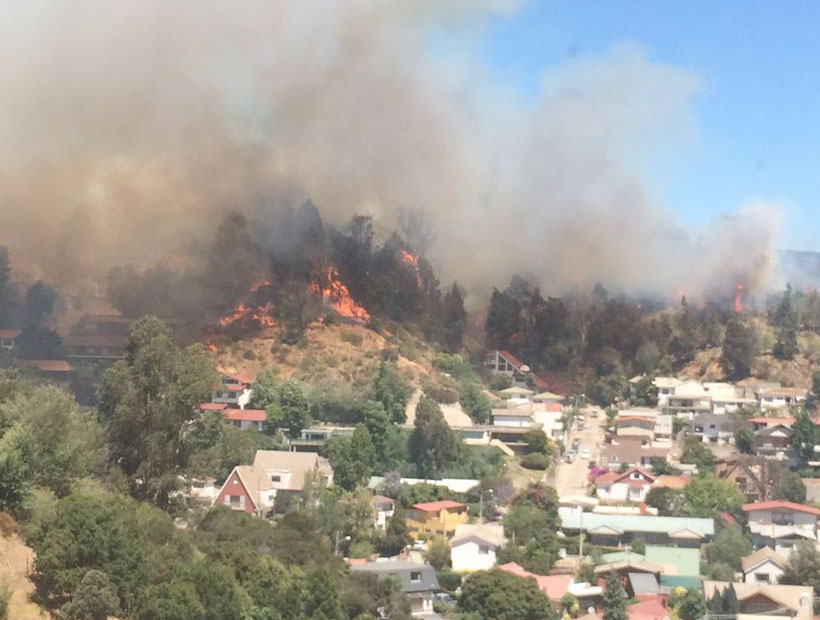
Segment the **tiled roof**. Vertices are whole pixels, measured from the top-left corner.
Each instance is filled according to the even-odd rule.
[[[820,510],[816,508],[782,500],[768,501],[744,504],[742,508],[744,512],[752,512],[768,510],[787,510],[820,516]]]
[[[522,362],[510,352],[505,350],[497,350],[496,352],[508,362],[516,368],[517,371],[520,367],[524,366],[523,362]]]
[[[764,561],[770,559],[782,567],[785,567],[788,562],[787,559],[782,556],[769,547],[765,546],[757,551],[741,559],[741,562],[743,571],[745,572],[760,564]]]
[[[227,409],[224,414],[226,419],[232,421],[264,422],[266,419],[266,414],[265,410],[251,409]]]
[[[439,512],[446,509],[455,509],[464,508],[465,504],[451,500],[441,500],[433,502],[421,503],[412,505],[411,509],[423,512]]]
[[[20,335],[21,330],[17,329],[0,329],[0,339],[13,339]]]

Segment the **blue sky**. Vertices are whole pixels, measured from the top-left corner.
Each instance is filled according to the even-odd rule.
[[[756,0],[683,0],[675,2],[658,0],[565,0],[561,1],[531,0],[512,16],[495,16],[478,37],[475,53],[494,71],[494,80],[526,97],[537,94],[543,74],[573,58],[605,54],[615,46],[628,42],[640,44],[649,59],[691,70],[702,79],[702,87],[693,104],[698,136],[687,148],[670,147],[669,152],[658,153],[656,166],[642,175],[653,198],[677,214],[682,221],[705,225],[714,215],[736,211],[747,200],[758,199],[783,205],[783,224],[779,246],[820,251],[820,2],[779,2]]]

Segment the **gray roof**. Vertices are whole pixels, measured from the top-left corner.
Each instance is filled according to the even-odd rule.
[[[392,561],[380,562],[376,561],[352,566],[353,571],[371,572],[377,575],[380,579],[389,576],[395,575],[401,579],[403,592],[407,593],[439,590],[440,588],[435,571],[431,565],[402,561]],[[420,580],[414,582],[411,578],[411,573],[420,572]]]
[[[671,517],[644,515],[614,515],[585,512],[582,519],[579,512],[571,508],[561,508],[559,510],[563,529],[579,530],[583,521],[583,529],[588,532],[601,528],[605,528],[619,533],[630,532],[661,533],[672,537],[687,538],[688,532],[700,538],[714,536],[714,521],[710,518],[697,518]]]
[[[648,573],[629,572],[628,577],[633,591],[636,595],[641,594],[659,594],[659,588],[657,580],[654,574]]]

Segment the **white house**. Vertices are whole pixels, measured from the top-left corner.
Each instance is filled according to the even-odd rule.
[[[533,424],[533,419],[531,409],[505,408],[507,409],[493,409],[491,413],[492,421],[493,426],[515,427],[530,428]]]
[[[496,556],[498,551],[506,542],[503,526],[497,523],[475,524],[467,524],[463,523],[457,525],[453,537],[450,542],[451,548],[451,562],[453,570],[459,572],[465,572],[481,570],[488,570],[496,565]]]
[[[775,552],[785,557],[789,556],[791,551],[798,542],[805,540],[817,542],[817,524],[820,511],[816,508],[785,501],[777,500],[744,504],[743,509],[747,516],[748,524],[756,548],[767,546],[773,548]]]
[[[674,393],[674,388],[682,382],[675,377],[657,377],[652,382],[653,386],[657,388],[658,393],[657,398],[657,405],[660,407],[665,407],[669,396]]]
[[[625,501],[643,502],[657,476],[642,467],[633,467],[621,473],[611,471],[598,476],[595,480],[595,484],[598,498],[605,501]]]
[[[536,426],[540,426],[547,437],[559,443],[564,443],[566,438],[566,432],[564,428],[564,416],[562,408],[558,403],[547,403],[542,410],[537,408],[532,411],[532,418]]]
[[[780,577],[783,573],[788,562],[786,558],[776,552],[771,548],[766,546],[741,559],[743,577],[744,583],[752,583],[775,584],[779,582]]]
[[[372,500],[372,505],[375,516],[374,521],[376,528],[382,531],[386,530],[387,524],[394,514],[395,508],[395,501],[388,497],[380,495],[375,495]]]
[[[759,398],[760,409],[772,409],[785,408],[790,406],[804,403],[808,395],[808,390],[799,388],[787,388],[780,387],[776,388],[769,388],[761,390]]]
[[[213,390],[212,399],[212,403],[225,404],[235,408],[244,409],[249,403],[252,397],[251,381],[245,378],[236,376],[223,376],[220,384]]]

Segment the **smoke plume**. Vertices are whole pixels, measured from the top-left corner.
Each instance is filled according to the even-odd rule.
[[[504,282],[513,272],[527,272],[549,292],[599,282],[629,290],[707,289],[724,277],[758,285],[766,275],[775,226],[766,207],[747,207],[698,231],[680,223],[650,197],[641,180],[643,166],[661,146],[685,142],[695,130],[691,106],[701,84],[691,71],[648,60],[642,49],[624,45],[602,56],[574,59],[545,75],[539,95],[532,101],[504,88],[487,68],[458,53],[433,48],[434,33],[467,43],[489,14],[515,11],[517,2],[437,0],[348,1],[87,0],[81,3],[31,0],[0,4],[0,215],[3,243],[36,274],[60,281],[78,280],[122,264],[151,265],[159,259],[171,263],[182,248],[212,233],[227,211],[264,212],[268,205],[313,200],[326,219],[339,222],[356,213],[368,213],[391,227],[402,209],[421,209],[438,233],[428,256],[444,275],[475,289]]]

